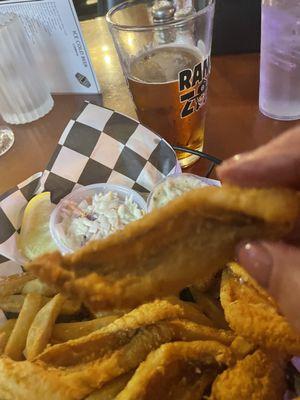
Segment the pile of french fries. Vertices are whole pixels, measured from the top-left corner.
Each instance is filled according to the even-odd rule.
[[[32,360],[41,353],[49,345],[64,342],[84,336],[111,323],[130,310],[114,310],[112,314],[101,312],[94,314],[88,312],[79,301],[67,298],[42,282],[29,273],[18,275],[12,275],[0,280],[0,307],[10,318],[0,328],[0,353],[18,361],[26,359]],[[214,324],[218,328],[228,328],[222,308],[212,294],[204,293],[195,286],[191,289],[193,296],[199,308]],[[65,320],[69,322],[56,322]]]
[[[167,399],[178,400],[183,398],[190,400],[206,398],[207,391],[227,369],[235,372],[235,366],[247,356],[257,355],[258,345],[245,339],[229,328],[220,301],[220,279],[215,278],[205,286],[191,286],[189,291],[195,303],[182,301],[176,296],[142,305],[133,310],[100,311],[96,314],[91,313],[78,301],[66,297],[26,272],[20,275],[14,275],[0,279],[0,307],[8,318],[0,327],[0,400],[38,400],[44,398],[48,400],[114,400],[153,400],[165,398],[165,390],[170,386],[174,392],[168,394]],[[151,385],[151,379],[155,383],[155,374],[162,374],[160,384]],[[273,361],[269,360],[266,372],[273,367]],[[168,371],[173,371],[174,377],[168,375]],[[270,379],[270,391],[274,382]],[[38,377],[32,380],[31,376]]]
[[[30,273],[24,273],[7,277],[0,280],[0,308],[10,317],[4,324],[0,325],[0,354],[4,354],[14,360],[18,361],[26,359],[31,361],[49,345],[66,341],[86,335],[109,324],[121,315],[125,311],[117,310],[111,315],[106,315],[105,312],[97,314],[101,316],[96,318],[85,309],[80,302],[72,299],[68,299],[64,296],[32,276]],[[73,322],[56,322],[69,320]]]
[[[85,309],[79,301],[67,298],[42,282],[29,273],[8,276],[0,281],[0,307],[10,318],[0,328],[0,354],[4,354],[16,361],[27,359],[32,360],[41,353],[49,345],[63,342],[86,335],[109,324],[130,310],[115,310],[109,314],[105,311],[92,314]],[[217,328],[228,328],[222,308],[212,294],[204,293],[195,286],[191,290],[200,311],[212,321]]]

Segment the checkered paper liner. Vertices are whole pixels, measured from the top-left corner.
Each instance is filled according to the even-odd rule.
[[[168,143],[138,122],[126,116],[109,109],[86,102],[79,114],[69,121],[44,172],[37,173],[12,189],[0,196],[0,276],[5,276],[23,271],[21,265],[25,262],[17,248],[17,242],[24,210],[30,199],[38,193],[49,190],[51,194],[51,201],[55,203],[75,189],[91,184],[105,182],[123,185],[131,188],[141,193],[148,193],[154,185],[167,176],[181,171],[174,151]]]

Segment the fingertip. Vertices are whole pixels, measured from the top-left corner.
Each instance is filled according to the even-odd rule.
[[[238,167],[239,162],[241,158],[241,155],[238,154],[222,162],[216,169],[217,174],[220,179],[223,180],[230,178],[230,175],[235,172],[235,171]]]
[[[263,287],[267,289],[268,288],[272,271],[273,260],[271,255],[266,248],[261,243],[257,242],[247,242],[239,245],[237,249],[237,257],[238,261],[247,272]]]

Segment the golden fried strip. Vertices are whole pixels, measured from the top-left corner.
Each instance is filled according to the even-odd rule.
[[[42,308],[39,311],[36,315],[29,329],[27,338],[26,343],[25,354],[27,359],[30,360],[34,359],[37,356],[44,350],[49,342],[52,332],[53,327],[56,319],[59,314],[60,310],[65,299],[61,294],[58,294],[52,299]]]
[[[91,355],[95,358],[99,357],[109,349],[114,350],[116,346],[120,346],[126,343],[130,339],[135,330],[143,326],[151,325],[163,320],[178,319],[188,319],[192,321],[199,322],[203,321],[201,312],[196,309],[191,303],[184,302],[177,299],[169,298],[164,300],[157,300],[151,303],[144,304],[121,317],[109,325],[87,336],[53,346],[40,355],[39,359],[51,364],[60,365],[70,365],[91,360]]]
[[[192,365],[192,371],[189,371],[191,376],[197,376],[197,372],[199,378],[205,365],[214,365],[219,366],[223,364],[228,365],[232,362],[232,356],[230,350],[225,346],[217,342],[209,341],[195,341],[193,342],[178,342],[165,344],[148,355],[146,360],[140,365],[126,387],[116,398],[116,400],[135,400],[178,399],[171,391],[172,385],[180,380],[182,376],[186,376],[185,374]]]
[[[152,325],[134,330],[129,341],[111,352],[108,348],[101,357],[95,360],[85,363],[78,364],[73,367],[64,368],[64,375],[60,378],[69,386],[77,385],[80,389],[81,393],[87,395],[96,389],[101,388],[104,384],[133,369],[137,368],[139,364],[143,361],[151,351],[159,347],[161,344],[169,342],[175,337],[174,329],[168,325],[169,321],[165,321]],[[121,339],[126,334],[126,330],[120,337]]]
[[[168,325],[174,329],[175,335],[175,340],[191,341],[200,340],[217,341],[223,344],[228,346],[232,344],[236,337],[232,331],[228,330],[218,329],[211,327],[197,324],[190,321],[184,320],[173,320],[169,321]]]
[[[254,344],[249,342],[244,338],[240,336],[237,336],[232,342],[230,346],[230,348],[233,353],[237,359],[241,359],[245,358],[248,354],[252,353],[257,349],[257,345]]]
[[[228,325],[225,319],[224,312],[220,304],[208,294],[204,293],[197,289],[197,287],[191,286],[189,289],[196,303],[199,307],[213,322],[215,326],[224,329],[228,328]]]
[[[85,336],[93,332],[106,326],[115,321],[119,317],[116,315],[111,315],[113,316],[108,316],[87,321],[74,322],[70,323],[59,323],[54,326],[51,339],[52,342],[63,342]]]
[[[102,329],[96,334],[91,334],[82,338],[53,346],[47,349],[36,358],[52,366],[67,366],[78,365],[102,358],[111,352],[125,345],[131,341],[139,331],[139,329],[146,329],[148,326],[128,329],[130,328],[124,327],[116,331],[111,323],[111,326]],[[185,320],[174,320],[170,321],[166,321],[150,325],[151,330],[153,326],[160,326],[163,333],[167,332],[168,341],[179,340],[189,341],[200,340],[210,340],[217,341],[228,346],[234,341],[235,335],[230,331],[223,330],[201,325]]]
[[[259,350],[253,354],[247,356],[244,360],[239,360],[235,366],[225,371],[217,377],[212,387],[210,400],[279,400],[283,398],[285,387],[285,375],[283,366],[271,358],[266,354]]]
[[[4,351],[5,347],[7,343],[11,333],[14,327],[16,320],[17,319],[11,319],[6,321],[0,326],[0,354],[1,356]]]
[[[277,305],[275,301],[266,290],[259,285],[256,280],[251,277],[248,273],[242,266],[235,262],[232,262],[228,264],[228,266],[229,270],[236,276],[241,284],[246,283],[252,287],[255,288],[255,292],[258,292],[260,296],[266,300],[266,302],[271,304],[275,307],[277,307]],[[221,286],[220,284],[220,288],[221,290]],[[222,277],[221,280],[222,282]]]
[[[17,274],[11,275],[0,279],[0,297],[8,296],[14,294],[21,293],[22,290],[25,284],[30,281],[34,279],[34,276],[30,273],[26,272],[28,273]]]
[[[1,298],[0,299],[0,309],[6,312],[17,313],[21,311],[26,295],[22,294],[15,295],[11,295]],[[81,302],[71,299],[66,299],[63,305],[61,310],[61,314],[66,315],[71,315],[75,314],[80,311],[81,307]],[[44,297],[44,295],[42,300],[44,305],[48,303],[52,299],[49,297]]]
[[[294,355],[300,355],[300,335],[292,328],[284,317],[280,315],[272,299],[268,298],[263,289],[258,289],[253,285],[250,277],[243,270],[242,277],[237,275],[239,269],[235,265],[235,274],[229,269],[224,271],[221,286],[221,302],[225,312],[225,316],[231,328],[239,335],[245,338],[250,342],[260,346],[264,348]]]
[[[4,351],[5,355],[6,355],[15,360],[19,360],[23,359],[23,351],[25,348],[27,336],[29,330],[32,323],[38,312],[42,306],[42,299],[41,295],[34,293],[29,293],[26,297],[19,315],[17,319],[8,341]]]
[[[51,297],[58,293],[59,292],[55,289],[50,287],[38,279],[33,279],[25,284],[22,290],[22,294],[34,293],[38,293],[42,295],[47,297]]]
[[[162,343],[166,343],[172,340],[185,340],[197,338],[220,338],[229,344],[233,338],[224,333],[222,333],[210,327],[202,327],[194,323],[187,321],[165,321],[157,324],[135,330],[134,334],[128,343],[115,351],[111,352],[111,346],[107,346],[106,352],[101,357],[94,361],[86,362],[67,368],[55,368],[42,362],[42,358],[32,363],[24,362],[19,362],[11,365],[12,370],[10,380],[1,387],[1,380],[2,376],[0,376],[0,398],[9,385],[9,396],[3,398],[8,399],[17,398],[19,388],[12,387],[12,382],[17,383],[21,375],[24,381],[29,385],[32,392],[31,400],[46,398],[53,399],[60,399],[61,391],[66,390],[65,400],[73,398],[69,396],[70,387],[76,395],[76,398],[81,399],[88,395],[96,389],[103,386],[108,382],[126,373],[135,368],[145,359],[149,352],[159,347]],[[2,371],[2,361],[0,358],[0,375]],[[34,374],[35,380],[30,380],[30,374]],[[54,382],[59,389],[51,387]],[[29,392],[25,391],[25,394],[31,393],[27,387]],[[4,375],[8,373],[7,369]]]
[[[98,318],[110,316],[112,315],[121,316],[130,312],[131,310],[132,312],[132,308],[123,308],[121,309],[101,310],[97,310],[99,311],[92,313],[92,315],[96,318]]]
[[[190,374],[191,366],[187,366],[187,367],[182,378],[179,382],[173,383],[171,388],[168,394],[170,400],[190,400],[201,399],[204,393],[207,388],[213,381],[217,373],[216,370],[208,370],[202,371],[201,375],[196,377],[198,369],[194,368],[193,374]]]
[[[45,282],[55,286],[67,294],[77,296],[92,310],[121,307],[131,307],[156,297],[177,293],[180,289],[202,279],[209,274],[217,272],[224,265],[233,259],[235,245],[240,241],[246,239],[278,239],[290,231],[293,223],[299,214],[299,202],[296,193],[285,189],[241,189],[236,187],[225,186],[221,188],[211,187],[196,189],[181,196],[160,209],[154,211],[143,218],[126,226],[124,230],[118,232],[103,240],[93,242],[71,255],[62,256],[58,253],[48,254],[37,259],[27,265],[27,269]]]
[[[211,320],[205,316],[203,312],[195,303],[183,301],[178,298],[174,296],[170,296],[165,298],[165,300],[169,302],[171,304],[176,305],[180,307],[182,311],[180,318],[186,319],[194,322],[208,326],[213,326],[213,324]],[[167,319],[171,319],[175,317],[171,317]]]
[[[136,329],[130,332],[128,330],[116,332],[110,339],[114,339],[114,342],[107,343],[107,340],[97,351],[97,357],[93,354],[91,349],[85,349],[89,351],[89,357],[76,364],[72,365],[67,363],[66,358],[76,352],[82,350],[78,347],[73,348],[60,359],[64,363],[58,363],[57,358],[62,355],[55,351],[55,360],[53,360],[53,348],[58,346],[47,349],[44,353],[37,358],[37,362],[51,369],[63,366],[68,368],[60,368],[61,373],[61,377],[68,386],[77,386],[77,388],[83,395],[87,395],[97,388],[101,388],[104,384],[133,369],[137,368],[140,363],[145,360],[148,354],[157,348],[162,344],[174,341],[217,340],[223,341],[226,345],[225,347],[232,342],[233,336],[230,332],[223,332],[210,327],[203,326],[187,321],[164,321],[149,326]],[[52,357],[51,363],[47,363],[50,354]],[[64,352],[69,349],[63,348]]]
[[[60,379],[59,374],[55,371],[48,371],[36,364],[28,361],[23,361],[17,362],[3,356],[0,360],[0,398],[4,400],[78,400],[82,399],[81,394],[77,392],[77,388],[69,387]]]
[[[115,400],[115,398],[124,388],[133,375],[133,371],[131,371],[111,381],[106,384],[100,389],[94,392],[87,397],[86,396],[86,400]]]

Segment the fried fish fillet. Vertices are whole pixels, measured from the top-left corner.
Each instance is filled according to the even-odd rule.
[[[111,381],[106,384],[100,389],[94,392],[85,399],[87,400],[115,400],[116,396],[122,391],[127,384],[128,382],[131,378],[134,372],[131,371]]]
[[[57,252],[45,255],[28,264],[25,268],[46,283],[56,287],[64,293],[80,298],[92,310],[123,307],[132,307],[154,298],[177,293],[180,289],[216,272],[233,258],[235,245],[242,239],[277,239],[289,232],[294,221],[299,214],[299,201],[296,193],[285,189],[242,189],[230,186],[198,188],[185,194],[163,207],[128,225],[123,229],[103,240],[92,242],[73,254],[64,256]]]
[[[185,326],[180,327],[180,321],[175,321],[175,326],[172,321],[166,321],[140,328],[131,333],[131,337],[117,347],[116,345],[113,351],[107,347],[106,351],[96,358],[91,352],[89,361],[84,361],[71,365],[60,365],[55,361],[48,363],[49,357],[40,356],[34,362],[42,368],[51,372],[55,370],[63,384],[67,387],[76,388],[77,393],[84,397],[95,391],[95,389],[101,389],[104,385],[122,375],[138,367],[140,363],[144,361],[149,353],[165,343],[169,343],[175,341],[218,339],[218,333],[210,327],[205,327],[204,333],[200,325],[188,322],[184,322]],[[227,345],[226,334],[222,334],[221,337],[226,342],[226,345],[219,344],[228,350],[228,354],[232,354]],[[69,350],[71,351],[63,356],[66,357],[73,352],[77,351],[78,347]],[[188,330],[188,324],[194,325]],[[122,332],[124,336],[127,333]],[[120,334],[119,338],[123,338]]]
[[[39,400],[43,399],[52,400],[80,400],[85,398],[98,387],[103,387],[104,393],[116,393],[115,389],[122,388],[126,382],[122,378],[113,383],[114,379],[120,377],[135,368],[145,359],[149,352],[160,346],[161,342],[159,338],[164,333],[160,332],[164,328],[157,326],[154,326],[146,328],[134,337],[132,343],[101,360],[87,364],[76,370],[70,371],[64,368],[56,368],[50,367],[40,362],[32,362],[26,361],[16,362],[6,357],[0,358],[0,396],[1,400]],[[202,355],[208,363],[212,358],[230,365],[232,358],[230,350],[225,346],[216,342],[203,342],[208,344],[202,351]],[[213,348],[211,352],[209,343],[214,343]],[[101,395],[101,390],[97,393]]]
[[[165,344],[156,350],[150,353],[145,361],[139,366],[131,379],[125,388],[116,398],[116,400],[154,400],[158,399],[171,400],[181,400],[182,388],[186,398],[192,398],[188,394],[200,399],[205,389],[205,384],[200,387],[196,384],[205,370],[205,367],[213,365],[217,367],[223,364],[230,365],[232,361],[232,356],[230,350],[225,346],[217,342],[209,341],[196,341],[192,342],[178,342]],[[210,384],[209,380],[205,374],[204,377],[205,383]]]
[[[134,333],[137,329],[145,326],[152,325],[164,320],[185,319],[201,324],[207,325],[207,319],[202,317],[202,313],[190,303],[181,301],[177,299],[170,298],[159,300],[142,305],[114,321],[111,324],[83,337],[53,346],[43,352],[38,358],[48,363],[62,366],[73,365],[82,362],[90,361],[94,358],[100,358],[108,349],[113,350],[117,347],[121,346],[129,341]],[[212,329],[213,332],[224,332]],[[233,341],[232,335],[227,335],[231,337]]]
[[[224,331],[201,325],[189,321],[180,320],[164,321],[151,325],[128,331],[124,330],[118,332],[111,337],[106,335],[101,344],[98,339],[99,348],[95,351],[95,346],[89,347],[88,340],[93,338],[90,334],[85,342],[80,339],[68,342],[68,347],[62,344],[51,347],[47,350],[34,361],[45,369],[58,371],[61,379],[67,387],[76,387],[78,391],[85,397],[96,389],[102,388],[108,382],[138,367],[141,362],[145,360],[148,354],[165,343],[181,341],[190,342],[198,340],[205,340],[217,342],[222,346],[226,348],[232,343],[234,336],[231,331]],[[232,354],[230,350],[227,351]]]
[[[77,391],[76,387],[71,387],[66,384],[60,379],[59,374],[55,371],[46,371],[43,367],[31,362],[27,361],[16,362],[6,357],[0,357],[0,396],[1,400],[39,400],[43,399],[52,400],[78,400],[83,398]]]
[[[236,264],[231,264],[231,268],[223,271],[221,287],[221,302],[225,312],[225,317],[232,329],[239,335],[247,339],[249,342],[254,343],[266,349],[287,353],[291,355],[300,355],[300,335],[294,330],[283,316],[279,314],[275,303],[261,287],[240,267]]]
[[[70,367],[78,365],[82,365],[102,358],[132,341],[136,337],[138,333],[145,332],[149,333],[148,338],[155,332],[156,338],[163,342],[177,340],[189,341],[200,340],[212,340],[217,341],[225,345],[230,345],[236,337],[231,331],[223,330],[201,325],[185,320],[173,320],[171,321],[164,321],[149,325],[129,328],[125,325],[116,330],[114,323],[107,327],[103,328],[98,331],[84,337],[55,345],[50,347],[35,359],[52,366],[59,367]]]
[[[199,370],[191,365],[187,365],[185,370],[182,376],[178,382],[172,384],[172,386],[169,390],[167,396],[169,397],[164,397],[164,399],[177,400],[190,400],[201,399],[206,390],[210,386],[214,379],[216,374],[216,370],[211,370],[209,369],[202,372],[200,376],[197,373]]]
[[[38,400],[42,399],[57,400],[73,400],[82,399],[103,386],[105,394],[105,386],[109,393],[112,388],[108,383],[138,367],[151,351],[157,349],[161,344],[176,340],[212,340],[223,341],[223,345],[219,343],[219,349],[225,349],[226,362],[231,360],[231,352],[227,346],[233,341],[233,335],[229,332],[221,332],[213,328],[199,325],[188,321],[164,321],[159,323],[137,329],[133,334],[127,336],[131,339],[123,341],[122,336],[127,334],[124,330],[120,336],[119,348],[107,346],[98,351],[97,358],[93,355],[93,348],[88,348],[90,356],[78,361],[75,365],[59,365],[55,362],[47,363],[47,357],[42,356],[33,362],[23,361],[17,363],[7,358],[0,358],[0,398],[4,400]],[[80,345],[87,346],[81,341],[77,347],[70,347],[69,352],[65,353],[66,348],[62,348],[65,358],[72,356],[73,352],[80,351]],[[60,354],[56,350],[55,355]],[[220,353],[213,353],[215,356]],[[206,352],[210,352],[208,347]]]
[[[200,376],[196,373],[200,371],[191,365],[187,365],[184,373],[178,382],[172,384],[172,387],[170,388],[166,399],[168,398],[171,400],[190,400],[201,399],[206,390],[210,386],[214,379],[217,372],[214,370],[209,369],[202,372]]]
[[[258,349],[256,352],[237,362],[235,366],[228,369],[218,376],[213,384],[211,394],[208,400],[282,400],[285,389],[285,375],[283,365]]]

